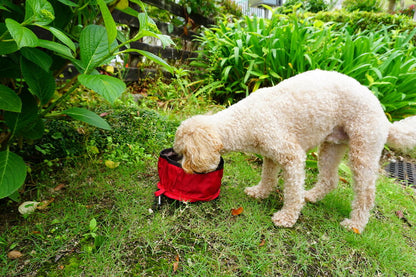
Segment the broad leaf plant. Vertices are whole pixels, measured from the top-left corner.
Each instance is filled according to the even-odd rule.
[[[129,0],[141,6],[140,12],[129,7],[128,1],[84,0],[32,0],[22,1],[2,0],[0,6],[0,198],[15,196],[17,191],[24,183],[27,173],[27,167],[22,157],[11,151],[12,146],[27,140],[35,141],[44,135],[44,120],[48,117],[57,118],[62,114],[103,129],[111,129],[108,123],[95,113],[84,108],[74,107],[62,111],[59,107],[73,94],[78,93],[78,89],[81,85],[94,91],[112,104],[125,90],[126,86],[121,79],[101,74],[95,69],[111,61],[115,56],[135,51],[172,71],[171,67],[163,60],[157,56],[145,51],[130,48],[129,44],[146,36],[154,37],[160,39],[164,45],[173,44],[170,37],[160,34],[154,22],[147,14],[141,1]],[[140,23],[140,29],[133,38],[126,37],[117,30],[117,26],[110,12],[115,8],[137,17]],[[73,64],[79,73],[64,85],[57,85],[56,78],[68,64]]]

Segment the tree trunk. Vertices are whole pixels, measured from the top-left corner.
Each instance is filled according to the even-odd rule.
[[[388,0],[388,11],[389,13],[393,13],[395,8],[396,0]]]

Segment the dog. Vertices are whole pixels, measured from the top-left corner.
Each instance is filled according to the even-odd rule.
[[[215,170],[220,160],[220,154],[232,151],[250,152],[263,155],[261,179],[258,185],[245,188],[245,193],[252,197],[262,199],[267,198],[277,184],[277,174],[282,168],[284,181],[283,198],[283,208],[272,215],[272,220],[276,226],[291,227],[295,224],[306,201],[315,202],[323,199],[326,194],[335,189],[338,183],[338,166],[349,147],[349,160],[354,180],[354,196],[350,218],[344,219],[340,224],[347,228],[361,233],[367,224],[375,198],[375,185],[378,173],[380,157],[385,144],[395,149],[405,151],[416,147],[416,115],[391,124],[387,118],[379,101],[370,90],[351,77],[332,71],[314,70],[299,74],[283,81],[274,87],[262,88],[228,108],[212,115],[196,115],[182,122],[175,133],[174,150],[183,157],[182,166],[187,173],[202,173]],[[318,180],[312,189],[305,191],[304,187],[306,152],[319,145]]]

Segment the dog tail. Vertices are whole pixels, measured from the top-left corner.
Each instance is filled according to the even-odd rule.
[[[394,122],[390,127],[387,141],[387,145],[397,150],[402,150],[400,151],[406,152],[416,147],[416,116],[412,116],[406,118],[399,121]]]

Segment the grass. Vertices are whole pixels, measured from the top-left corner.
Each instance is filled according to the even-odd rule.
[[[225,156],[225,168],[222,189],[219,199],[210,202],[193,204],[167,203],[159,209],[155,208],[153,195],[158,181],[155,150],[172,143],[171,127],[173,123],[166,117],[151,113],[140,112],[142,119],[132,116],[131,106],[123,116],[112,113],[116,119],[113,123],[116,129],[110,134],[118,146],[111,150],[124,149],[122,144],[129,144],[144,148],[145,161],[139,164],[119,159],[121,165],[112,169],[105,166],[102,158],[98,155],[87,155],[60,167],[60,171],[47,171],[35,180],[37,190],[29,185],[26,189],[25,200],[55,200],[46,208],[24,217],[17,213],[17,204],[4,199],[0,201],[0,276],[252,276],[412,276],[416,275],[416,230],[396,215],[396,211],[401,211],[410,224],[416,225],[416,201],[415,191],[404,187],[383,176],[378,181],[376,203],[369,223],[363,234],[356,234],[341,227],[338,223],[349,215],[352,193],[350,176],[343,174],[348,183],[340,182],[339,187],[319,203],[306,205],[294,228],[276,228],[269,218],[282,206],[281,187],[267,199],[261,201],[248,198],[243,191],[244,187],[256,184],[260,180],[261,162],[256,156],[239,153],[233,153]],[[306,182],[309,188],[316,179],[316,169],[308,169]],[[12,260],[6,256],[12,250],[20,251],[24,257]],[[243,207],[243,213],[234,217],[230,210]],[[136,128],[140,136],[123,135],[123,130],[131,135]],[[109,149],[107,144],[102,156],[109,155]],[[64,188],[60,190],[53,189],[64,183]],[[143,128],[138,130],[137,119]]]

